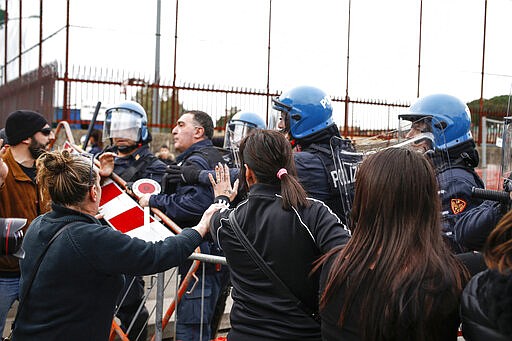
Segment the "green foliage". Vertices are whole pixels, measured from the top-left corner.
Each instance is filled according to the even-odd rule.
[[[483,99],[483,113],[487,116],[491,118],[501,118],[507,115],[507,110],[509,102],[509,95],[500,95],[502,96],[497,96],[490,99]],[[478,117],[480,110],[480,101],[481,100],[477,99],[467,103],[470,110],[473,115]]]
[[[2,28],[4,24],[5,20],[5,10],[0,9],[0,28]]]

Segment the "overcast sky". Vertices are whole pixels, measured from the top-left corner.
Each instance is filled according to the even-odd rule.
[[[266,88],[269,0],[180,0],[179,5],[178,38],[178,81],[249,87],[262,89]],[[318,86],[334,96],[344,96],[346,87],[348,0],[272,0],[270,87],[274,90],[283,90],[301,83]],[[353,0],[351,10],[349,92],[350,98],[373,98],[410,101],[416,97],[417,86],[420,0]],[[424,0],[423,7],[420,96],[440,92],[450,93],[467,101],[480,98],[480,91],[485,0]],[[140,71],[152,76],[155,63],[156,0],[71,0],[70,64],[94,65]],[[484,98],[510,93],[512,81],[512,66],[509,47],[512,30],[512,0],[492,0],[488,2],[484,89]],[[176,0],[162,0],[161,79],[172,79],[173,67],[175,13]],[[66,0],[44,1],[44,37],[48,36],[65,26]],[[64,30],[45,42],[43,60],[47,62],[54,60],[64,61]],[[24,41],[25,48],[38,42],[38,19],[25,19],[24,24],[32,28],[32,34],[26,33]],[[38,15],[39,0],[24,0],[23,16]],[[37,49],[27,55],[23,64],[26,69],[37,67]],[[10,18],[18,16],[18,1],[9,0]],[[16,53],[17,39],[13,31],[9,38],[10,49]],[[5,0],[1,0],[0,7],[5,8]],[[3,57],[3,42],[0,51]]]

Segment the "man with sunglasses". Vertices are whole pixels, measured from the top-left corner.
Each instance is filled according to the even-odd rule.
[[[39,113],[27,110],[17,110],[9,115],[6,122],[5,131],[9,144],[0,149],[0,217],[17,218],[27,218],[27,223],[23,229],[27,229],[32,220],[49,209],[49,198],[41,197],[35,182],[36,171],[35,161],[46,149],[50,142],[55,136],[46,119]],[[7,315],[14,301],[18,299],[20,274],[18,259],[11,255],[0,255],[0,335],[2,335]]]

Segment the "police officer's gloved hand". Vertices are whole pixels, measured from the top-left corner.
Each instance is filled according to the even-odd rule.
[[[192,165],[185,165],[180,166],[176,165],[169,165],[166,170],[167,175],[166,177],[169,183],[176,183],[197,184],[199,181],[199,175],[201,170],[196,168],[196,166]]]

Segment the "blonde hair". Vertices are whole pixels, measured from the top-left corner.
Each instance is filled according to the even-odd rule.
[[[54,203],[64,205],[75,205],[83,202],[90,187],[94,185],[97,179],[97,174],[92,167],[92,159],[89,161],[81,155],[74,155],[66,150],[61,151],[55,151],[44,153],[36,160],[37,173],[36,180],[44,196],[47,192]]]

